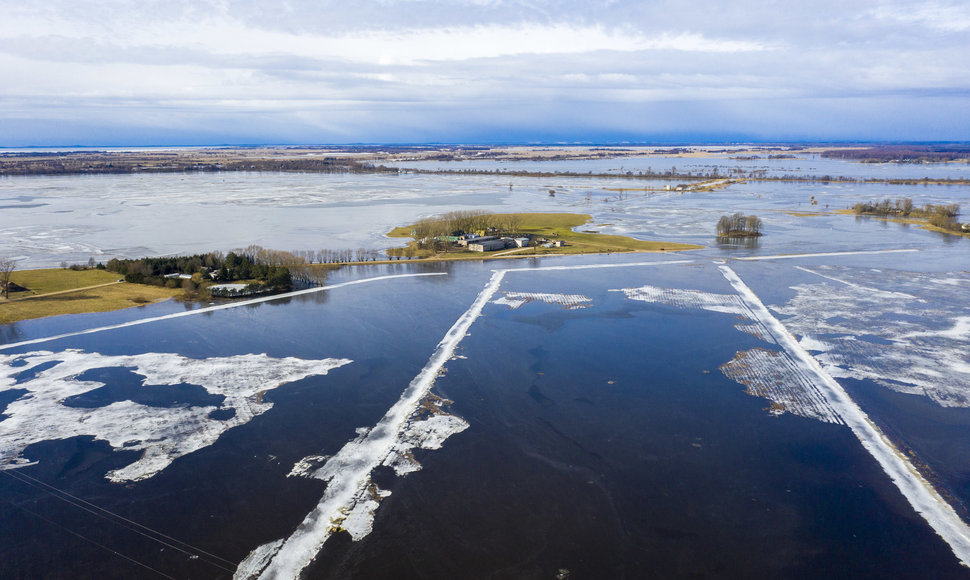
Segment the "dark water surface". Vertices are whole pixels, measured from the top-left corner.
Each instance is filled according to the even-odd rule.
[[[500,291],[586,295],[591,305],[576,310],[535,300],[515,308],[490,302],[474,324],[434,389],[454,402],[449,410],[471,424],[437,450],[416,450],[423,469],[401,478],[381,469],[373,477],[390,494],[377,511],[373,532],[357,543],[340,533],[330,539],[306,576],[313,578],[554,578],[563,571],[573,578],[967,578],[950,549],[916,513],[847,428],[790,415],[770,416],[766,400],[752,397],[717,369],[741,349],[776,348],[735,329],[736,315],[635,302],[612,290],[650,285],[732,294],[730,286],[712,265],[702,259],[695,264],[614,269],[509,272]],[[116,485],[104,479],[105,472],[131,463],[139,454],[84,437],[35,444],[24,453],[39,464],[0,474],[0,557],[4,578],[153,578],[146,566],[175,578],[231,578],[236,564],[258,545],[289,535],[320,499],[325,482],[286,475],[303,456],[335,454],[360,428],[374,425],[423,366],[449,327],[464,313],[492,273],[493,263],[441,266],[448,276],[391,280],[17,348],[15,352],[76,349],[106,354],[177,353],[195,359],[264,352],[273,357],[350,358],[351,364],[266,392],[274,407],[146,480]],[[99,407],[121,399],[161,406],[216,404],[190,385],[140,391],[129,371],[118,367],[93,371],[82,379],[107,385],[66,403]],[[755,280],[774,299],[789,296],[786,274]],[[628,256],[551,260],[542,266],[647,260]],[[28,338],[56,332],[60,322],[22,323],[18,332]],[[337,273],[329,283],[389,273],[378,267]],[[46,484],[126,518],[122,520],[53,491]],[[86,318],[97,326],[131,314],[105,314]],[[941,439],[920,448],[925,453],[946,451]],[[966,478],[952,480],[953,490],[965,493]],[[173,310],[170,305],[142,311],[146,316]],[[889,398],[866,404],[878,410],[893,403]],[[528,267],[533,261],[518,261],[501,267]],[[66,317],[63,328],[74,329],[78,322]],[[963,461],[963,451],[945,460]]]

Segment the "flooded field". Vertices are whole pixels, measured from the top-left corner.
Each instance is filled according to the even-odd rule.
[[[887,222],[834,214],[803,217],[794,213],[885,197],[912,197],[915,203],[967,203],[968,187],[753,183],[707,192],[640,192],[619,200],[610,179],[459,176],[201,175],[0,179],[0,195],[22,218],[0,224],[0,240],[36,266],[80,259],[223,249],[255,243],[283,249],[389,245],[382,232],[419,217],[453,209],[580,211],[593,215],[592,230],[704,244],[708,249],[680,254],[626,254],[439,264],[399,263],[340,269],[321,288],[221,305],[164,303],[123,311],[28,321],[0,327],[0,552],[10,577],[342,578],[557,577],[906,577],[916,569],[933,578],[966,578],[970,561],[970,316],[965,255],[970,240]],[[766,235],[750,248],[718,244],[712,235],[717,217],[737,210],[762,217]]]

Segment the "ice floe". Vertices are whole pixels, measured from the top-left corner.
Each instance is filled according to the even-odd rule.
[[[558,304],[563,306],[568,310],[585,308],[591,305],[592,301],[588,296],[577,294],[536,293],[503,291],[503,296],[492,303],[508,306],[511,309],[516,309],[525,304],[532,302],[542,302],[550,304]]]
[[[942,406],[970,407],[970,305],[966,304],[962,289],[970,287],[970,277],[964,276],[959,284],[933,284],[933,275],[912,272],[882,271],[833,266],[806,271],[833,282],[805,283],[791,287],[797,294],[784,305],[772,308],[784,318],[784,325],[800,336],[803,346],[818,353],[816,357],[831,375],[844,378],[867,379],[897,391],[926,396]]]
[[[325,375],[332,369],[351,363],[348,359],[305,360],[294,358],[273,358],[263,354],[248,354],[221,358],[194,359],[168,353],[112,356],[78,350],[66,350],[60,352],[40,351],[16,355],[0,355],[0,391],[17,388],[28,391],[8,405],[4,413],[7,417],[0,422],[0,468],[10,468],[29,463],[31,459],[22,455],[27,446],[38,442],[84,436],[106,441],[114,448],[143,452],[135,462],[107,474],[108,479],[115,482],[134,481],[151,477],[180,457],[214,443],[223,432],[243,424],[273,407],[263,399],[263,394],[282,385],[314,375]],[[163,407],[145,405],[123,399],[93,409],[64,405],[64,400],[106,386],[100,382],[77,379],[88,370],[125,367],[144,378],[141,385],[199,385],[209,394],[225,396],[221,406],[207,405]],[[235,411],[229,418],[215,419],[209,415],[218,409]]]

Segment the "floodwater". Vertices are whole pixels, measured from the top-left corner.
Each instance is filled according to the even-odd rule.
[[[5,578],[239,577],[381,578],[904,577],[964,578],[968,575],[970,482],[970,334],[966,239],[845,215],[798,217],[783,212],[807,209],[809,194],[832,207],[881,197],[912,197],[916,203],[961,203],[967,188],[748,184],[704,194],[664,193],[603,202],[614,183],[608,180],[504,180],[486,176],[341,176],[245,174],[4,179],[0,196],[22,205],[23,219],[0,228],[34,264],[73,259],[80,234],[52,232],[50,245],[22,245],[59,219],[88,232],[91,251],[202,251],[257,243],[290,249],[380,242],[380,232],[418,216],[459,208],[592,212],[595,228],[705,244],[708,249],[684,254],[581,256],[479,263],[377,265],[341,269],[321,289],[219,309],[170,302],[117,312],[26,321],[0,328],[0,532]],[[720,214],[757,211],[767,232],[755,247],[720,246],[709,233]],[[159,238],[160,225],[137,227],[153,211],[179,235]],[[84,227],[108,207],[118,211],[100,229]],[[204,207],[210,219],[178,224]],[[245,228],[263,238],[232,241]],[[255,220],[242,229],[233,219]]]
[[[970,186],[904,186],[856,183],[748,182],[709,192],[643,191],[677,184],[669,181],[566,177],[535,178],[498,175],[333,175],[284,173],[180,174],[0,177],[0,247],[5,255],[20,259],[20,267],[36,268],[122,257],[195,253],[257,245],[286,251],[355,248],[384,249],[401,243],[384,236],[393,228],[425,217],[459,209],[585,213],[594,219],[587,230],[716,247],[715,224],[720,216],[738,211],[760,215],[767,234],[758,244],[766,253],[816,251],[821,244],[831,248],[888,246],[896,242],[884,222],[839,215],[800,217],[787,213],[843,209],[862,201],[911,197],[915,204],[957,203],[970,208]],[[833,175],[882,176],[893,167],[904,175],[924,170],[938,173],[937,177],[966,177],[965,164],[910,165],[861,164],[825,159]],[[907,236],[925,246],[939,246],[939,234]],[[596,160],[587,162],[569,162],[568,170],[577,171],[605,162]],[[954,237],[943,242],[963,247],[970,240]],[[729,160],[701,159],[695,163],[741,163]],[[504,164],[492,161],[483,168],[500,168]]]

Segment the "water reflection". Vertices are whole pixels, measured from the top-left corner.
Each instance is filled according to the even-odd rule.
[[[716,239],[719,248],[728,250],[735,249],[756,249],[760,248],[760,237],[717,237]]]
[[[0,324],[0,344],[6,344],[20,341],[23,334],[18,327],[17,322],[11,322],[13,323]]]

